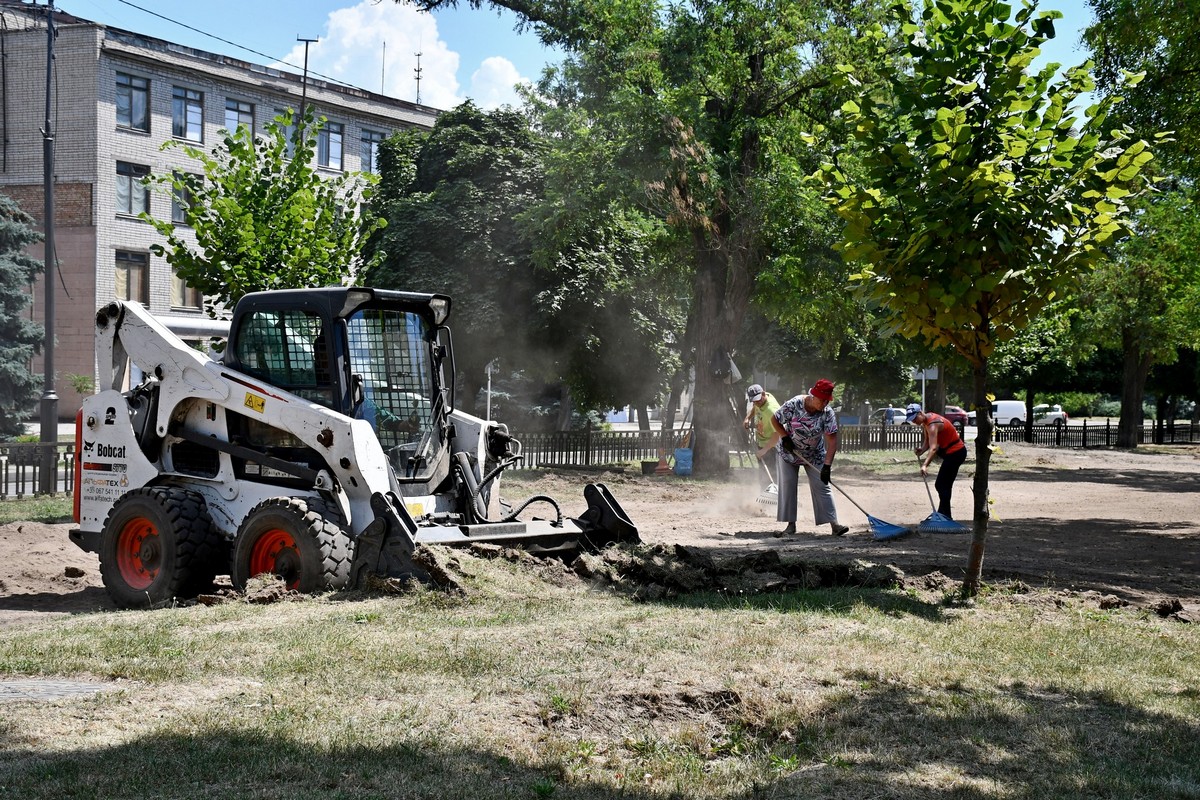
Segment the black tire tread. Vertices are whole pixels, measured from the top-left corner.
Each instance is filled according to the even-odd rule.
[[[275,497],[263,501],[253,508],[239,527],[238,540],[242,539],[247,525],[265,513],[278,513],[291,520],[294,528],[293,535],[307,537],[320,553],[323,590],[334,591],[345,588],[349,582],[353,553],[353,543],[345,531],[341,519],[341,514],[320,499],[301,497]],[[234,585],[240,590],[244,590],[248,575],[242,575],[236,565],[239,559],[235,554]],[[235,541],[235,553],[239,547]]]
[[[191,598],[211,583],[216,573],[217,554],[222,546],[220,537],[213,528],[205,500],[200,494],[180,487],[153,486],[139,488],[128,493],[114,504],[104,524],[100,554],[101,574],[110,597],[121,608],[145,608],[166,603],[176,598]],[[109,528],[123,516],[130,505],[148,503],[147,514],[159,517],[159,535],[164,541],[164,559],[159,575],[147,589],[139,591],[125,584],[108,544],[116,533]]]

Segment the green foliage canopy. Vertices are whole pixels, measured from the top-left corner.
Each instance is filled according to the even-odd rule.
[[[291,111],[268,124],[268,136],[256,136],[246,125],[227,133],[211,152],[173,140],[164,144],[164,149],[179,149],[200,164],[201,174],[152,175],[150,182],[161,191],[188,199],[183,204],[184,226],[141,214],[168,242],[151,246],[152,252],[165,258],[177,275],[204,295],[210,315],[251,291],[336,285],[348,281],[360,266],[360,254],[367,237],[384,222],[380,219],[364,220],[357,214],[363,201],[370,198],[377,176],[352,171],[323,178],[312,164],[320,125],[310,105],[297,128],[290,128]]]
[[[903,53],[887,73],[887,90],[867,92],[841,109],[854,126],[855,152],[866,169],[861,181],[841,166],[839,153],[820,170],[832,202],[846,222],[844,257],[863,266],[855,277],[865,297],[888,311],[889,328],[908,337],[923,336],[936,346],[951,346],[976,368],[982,367],[998,341],[1013,336],[1102,256],[1101,247],[1127,232],[1130,197],[1145,188],[1152,149],[1144,140],[1129,141],[1124,130],[1107,130],[1111,96],[1076,116],[1076,98],[1094,88],[1087,65],[1070,69],[1056,82],[1057,63],[1031,74],[1030,67],[1061,14],[1024,6],[1010,23],[1008,6],[989,0],[927,3],[918,25],[907,8],[901,12]],[[881,49],[889,45],[881,30],[872,34]]]
[[[1200,47],[1200,13],[1195,3],[1182,0],[1087,0],[1097,18],[1083,35],[1095,56],[1097,89],[1106,94],[1119,94],[1125,99],[1115,111],[1120,120],[1146,137],[1158,131],[1173,131],[1173,140],[1158,149],[1157,155],[1168,168],[1195,181],[1200,178]],[[1126,86],[1121,78],[1127,72],[1143,72],[1146,78],[1134,87]]]

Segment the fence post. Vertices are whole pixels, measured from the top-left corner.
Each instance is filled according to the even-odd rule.
[[[586,425],[585,441],[584,466],[590,466],[592,462],[591,456],[592,446],[592,429],[590,419]]]

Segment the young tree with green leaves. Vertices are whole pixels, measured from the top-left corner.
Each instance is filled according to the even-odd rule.
[[[211,152],[178,141],[168,141],[163,148],[177,149],[199,162],[200,174],[177,173],[150,177],[150,184],[182,201],[186,228],[142,214],[167,240],[166,245],[152,245],[151,252],[164,257],[181,279],[205,296],[206,310],[213,316],[248,292],[272,289],[315,287],[344,284],[364,267],[360,254],[368,236],[385,222],[379,219],[363,220],[358,211],[369,196],[378,177],[353,171],[323,179],[312,165],[320,125],[310,105],[295,130],[290,128],[291,112],[267,124],[268,136],[257,136],[245,125],[226,135]]]
[[[0,440],[10,439],[23,433],[23,425],[36,408],[43,377],[32,374],[29,368],[31,360],[40,350],[45,336],[44,328],[30,320],[23,312],[32,300],[28,288],[43,270],[43,263],[27,254],[26,248],[44,237],[34,229],[35,221],[7,196],[0,195]]]
[[[1145,189],[1151,146],[1109,129],[1108,115],[1115,98],[1109,96],[1076,119],[1075,99],[1094,88],[1087,65],[1070,69],[1058,80],[1056,63],[1032,73],[1031,66],[1061,13],[1024,6],[1012,16],[1010,6],[993,0],[936,0],[925,4],[918,18],[907,4],[895,6],[903,47],[886,69],[884,89],[869,89],[841,110],[853,126],[856,148],[839,152],[820,170],[830,201],[845,220],[843,255],[862,269],[854,278],[864,298],[886,311],[891,331],[954,350],[971,365],[979,423],[974,484],[974,527],[963,591],[972,596],[979,588],[989,515],[989,464],[992,428],[988,395],[989,360],[998,344],[1029,325],[1050,301],[1072,285],[1101,258],[1101,247],[1124,233],[1129,221],[1129,197]],[[882,51],[893,45],[879,28],[871,35]],[[843,159],[860,161],[861,179],[842,166]]]

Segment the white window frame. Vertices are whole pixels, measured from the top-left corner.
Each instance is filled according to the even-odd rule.
[[[150,269],[149,254],[143,251],[119,249],[115,251],[114,269],[116,299],[139,303],[144,306],[149,305],[149,275]],[[140,271],[140,280],[134,281]]]
[[[318,166],[333,170],[342,171],[344,151],[344,135],[345,127],[342,123],[327,121],[321,127],[318,133],[317,152]]]
[[[172,136],[176,139],[192,142],[203,142],[203,111],[204,93],[198,90],[180,86],[172,86]]]
[[[225,128],[231,133],[236,132],[238,126],[244,125],[252,131],[254,130],[255,105],[247,101],[238,100],[227,96],[225,103]]]
[[[124,129],[148,133],[150,129],[150,80],[144,77],[117,71],[115,79],[116,98],[115,107],[117,126]],[[140,119],[135,119],[138,109],[135,100],[140,94],[141,100]],[[126,98],[127,111],[123,114],[121,99]]]
[[[116,181],[116,188],[114,200],[118,214],[136,216],[143,212],[150,213],[150,188],[141,180],[150,174],[150,166],[117,160],[115,173]]]

